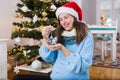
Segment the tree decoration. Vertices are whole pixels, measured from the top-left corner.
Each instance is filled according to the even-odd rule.
[[[21,38],[20,37],[16,37],[18,38],[15,38],[15,40],[17,43],[21,42]]]
[[[28,7],[24,5],[24,6],[20,8],[23,12],[27,12],[28,11]]]
[[[48,18],[47,17],[43,17],[42,20],[43,21],[47,21]]]
[[[18,66],[15,66],[14,68],[14,72],[17,74],[20,72]]]
[[[14,68],[14,72],[17,74],[20,72],[18,66],[17,67],[17,63],[16,61],[16,66]]]
[[[55,11],[57,8],[53,3],[50,7],[52,10],[53,11]]]
[[[23,55],[26,56],[27,53],[24,49],[23,51]]]
[[[47,16],[47,14],[44,10],[44,12],[42,12],[42,16],[45,17]]]
[[[34,29],[30,28],[29,27],[28,31],[32,31]]]
[[[19,28],[15,26],[16,27],[12,27],[12,32],[15,33],[13,32],[18,32],[19,30]]]
[[[36,14],[33,18],[33,19],[34,24],[37,20],[38,16]]]
[[[39,28],[39,30],[41,33],[44,26],[42,24]]]
[[[35,70],[41,69],[42,67],[42,63],[38,60],[34,60],[31,65],[31,67]]]
[[[15,16],[15,18],[21,18],[21,20],[24,16],[22,14],[18,13],[16,13]]]

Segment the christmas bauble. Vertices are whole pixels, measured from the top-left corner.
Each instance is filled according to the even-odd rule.
[[[31,65],[31,67],[35,70],[41,69],[42,67],[42,63],[38,60],[34,60]]]
[[[42,12],[42,16],[45,17],[47,16],[47,14],[44,10],[44,12]]]
[[[39,30],[41,33],[44,26],[42,24],[39,28]]]
[[[18,30],[18,27],[12,27],[12,32],[18,32],[19,28]]]

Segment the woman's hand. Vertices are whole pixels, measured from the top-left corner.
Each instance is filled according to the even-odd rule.
[[[62,44],[58,43],[59,44],[52,45],[48,45],[50,50],[54,51],[55,50],[61,50],[67,57],[68,55],[69,57],[70,53]]]
[[[63,45],[59,43],[58,44],[50,45],[49,44],[49,49],[53,51],[56,50],[62,50]]]
[[[51,31],[53,28],[53,26],[49,25],[51,26],[47,26],[43,27],[42,32],[42,34],[43,38],[48,39],[49,36]]]
[[[53,45],[49,45],[47,41],[48,40],[44,38],[42,41],[45,46],[52,51],[59,50],[60,50],[67,56],[71,55],[70,54],[70,53],[62,44],[58,43]]]

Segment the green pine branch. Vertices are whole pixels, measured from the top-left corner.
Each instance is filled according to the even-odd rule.
[[[11,50],[7,52],[9,56],[14,56],[15,61],[24,60],[24,61],[32,59],[34,57],[38,56],[39,54],[39,49],[40,47],[36,45],[35,46],[31,46],[25,45],[27,46],[22,46],[15,44],[15,47]],[[25,54],[24,52],[25,50]]]

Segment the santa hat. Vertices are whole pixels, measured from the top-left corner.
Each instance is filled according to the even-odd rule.
[[[56,10],[56,16],[58,19],[59,14],[64,13],[70,14],[71,15],[75,17],[78,21],[82,21],[82,10],[77,3],[72,1],[72,2],[67,3],[60,7]]]

